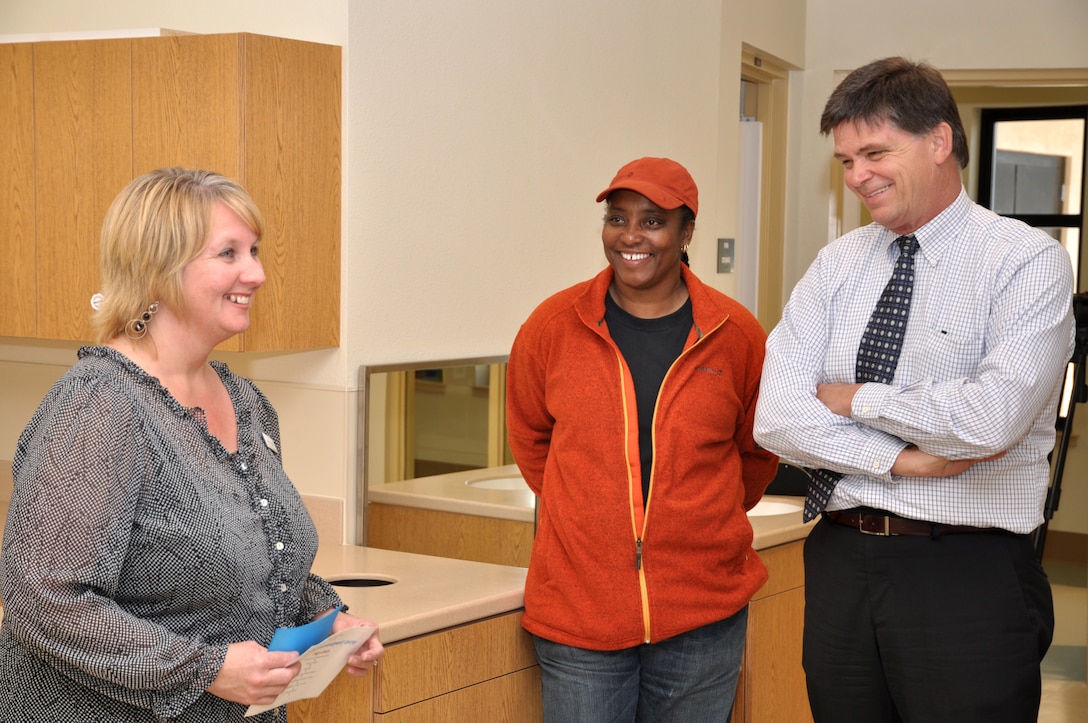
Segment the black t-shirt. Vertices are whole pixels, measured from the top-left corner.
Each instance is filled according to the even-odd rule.
[[[627,313],[612,299],[610,294],[605,295],[605,320],[612,338],[619,348],[632,375],[636,396],[639,432],[639,448],[644,506],[648,498],[653,449],[652,444],[652,424],[655,407],[661,384],[668,370],[681,353],[693,324],[692,307],[690,298],[675,312],[659,318],[640,318]]]

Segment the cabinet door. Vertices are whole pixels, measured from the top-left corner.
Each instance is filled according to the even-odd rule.
[[[133,43],[132,85],[133,91],[132,132],[133,136],[134,176],[157,168],[177,166],[215,171],[246,185],[244,175],[242,121],[242,60],[239,35],[186,35],[135,39]],[[236,336],[220,345],[220,349],[238,351],[244,348],[242,336]],[[258,303],[264,292],[257,295]]]
[[[318,697],[298,701],[288,704],[288,719],[290,723],[372,723],[372,684],[374,673],[361,678],[349,675],[346,671],[342,671]]]
[[[89,41],[34,43],[34,112],[35,152],[37,301],[38,305],[36,337],[85,341],[90,339],[90,296],[99,290],[99,244],[102,220],[116,193],[132,179],[131,124],[130,40]]]
[[[750,604],[746,642],[732,723],[777,723],[781,721],[800,723],[813,720],[808,706],[805,677],[801,659],[804,616],[804,589],[803,540],[759,550],[759,555],[766,565],[770,575],[768,582],[754,595]]]
[[[31,44],[0,44],[0,97],[10,99],[8,107],[0,116],[0,259],[0,309],[0,336],[33,336],[36,330],[35,235],[34,157],[33,138],[33,71],[32,48]]]
[[[341,55],[339,47],[247,34],[244,38],[245,66],[245,185],[266,215],[266,231],[261,247],[267,278],[265,286],[257,296],[245,342],[246,351],[302,349],[339,346],[340,319],[341,137]]]
[[[242,183],[266,216],[266,231],[260,248],[268,281],[255,298],[249,332],[226,342],[220,349],[254,351],[331,347],[339,344],[340,188],[340,51],[338,47],[246,34],[143,38],[134,41],[133,61],[135,170],[138,174],[157,167],[177,165],[217,171]]]
[[[534,667],[494,678],[441,695],[386,713],[375,713],[373,720],[377,723],[433,723],[437,721],[501,721],[505,723],[539,723],[544,720],[539,667]]]
[[[744,664],[745,690],[743,696],[747,713],[743,720],[749,723],[775,723],[782,721],[801,723],[812,720],[808,704],[804,671],[801,662],[801,640],[803,632],[804,600],[804,588],[795,588],[784,592],[752,602],[749,611],[749,632],[751,639],[745,653]]]
[[[242,73],[239,35],[185,35],[134,39],[133,44],[133,65],[132,76],[133,98],[132,119],[134,176],[161,167],[181,166],[215,171],[244,183],[241,93]]]

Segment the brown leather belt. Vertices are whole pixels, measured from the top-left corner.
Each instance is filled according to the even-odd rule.
[[[883,514],[848,510],[846,511],[830,511],[823,513],[827,519],[838,524],[850,527],[866,534],[882,536],[912,536],[935,537],[948,534],[974,534],[1000,532],[998,528],[986,528],[962,525],[943,524],[905,518]]]

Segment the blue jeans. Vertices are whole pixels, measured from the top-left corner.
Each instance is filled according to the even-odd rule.
[[[680,723],[725,723],[731,716],[745,641],[748,611],[747,606],[731,617],[659,642],[616,651],[594,651],[563,645],[534,636],[534,644],[541,671],[545,723],[667,723],[673,721]]]

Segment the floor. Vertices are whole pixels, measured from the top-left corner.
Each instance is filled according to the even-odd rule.
[[[1088,640],[1088,568],[1082,565],[1044,561],[1044,566],[1051,581],[1055,607],[1055,631],[1053,643],[1042,663],[1043,693],[1039,723],[1088,723],[1088,652],[1085,645]]]

